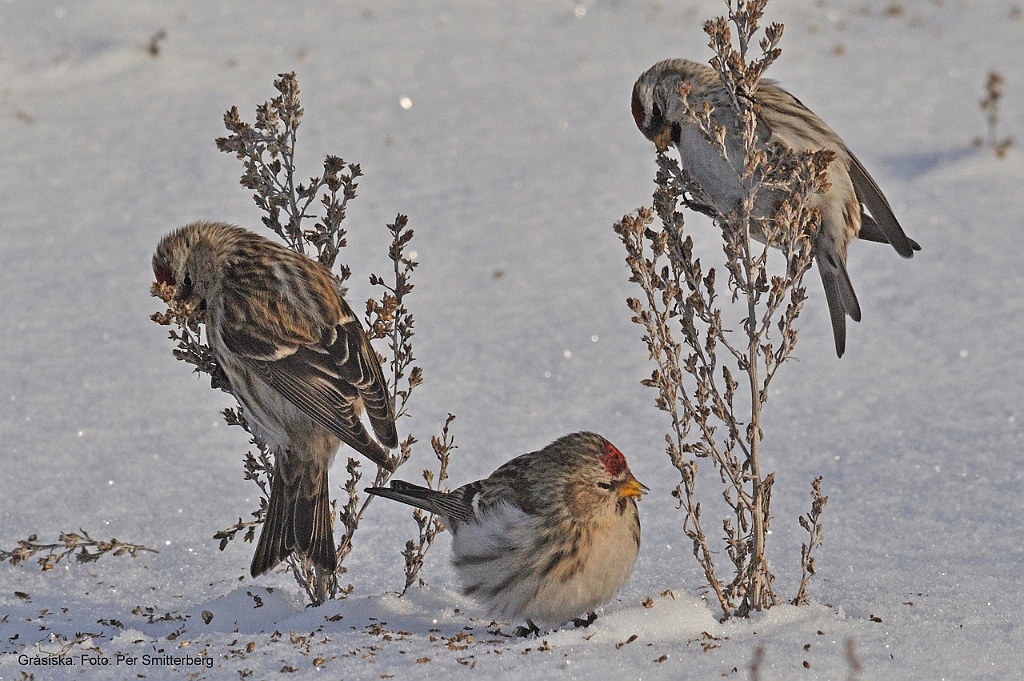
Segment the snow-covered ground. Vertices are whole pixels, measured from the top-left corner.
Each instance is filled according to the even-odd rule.
[[[772,0],[767,19],[785,23],[784,55],[770,72],[841,133],[882,186],[921,252],[910,262],[877,244],[856,243],[849,260],[865,321],[850,326],[847,356],[836,360],[823,297],[813,276],[796,362],[785,367],[768,407],[767,466],[776,471],[770,556],[781,596],[795,592],[810,479],[821,474],[829,501],[810,608],[782,606],[746,621],[716,622],[670,492],[679,481],[661,446],[667,422],[640,381],[651,369],[623,299],[633,294],[612,222],[650,200],[655,156],[628,113],[630,88],[643,69],[665,57],[709,58],[701,22],[724,11],[718,0],[462,1],[289,3],[6,0],[0,7],[0,148],[7,167],[2,180],[0,416],[0,550],[34,533],[44,542],[80,528],[160,550],[41,572],[35,562],[0,566],[0,678],[324,678],[745,679],[759,645],[761,679],[847,679],[851,641],[864,679],[1009,679],[1024,674],[1024,505],[1021,223],[1024,153],[1014,148],[1002,161],[970,144],[985,128],[978,104],[989,69],[1006,75],[1001,134],[1024,135],[1024,25],[1020,3],[1009,0]],[[249,121],[279,72],[297,71],[305,111],[298,160],[312,175],[327,152],[361,163],[365,174],[349,213],[352,300],[371,296],[367,273],[387,268],[385,223],[406,212],[416,233],[415,348],[426,375],[403,425],[423,442],[399,477],[414,479],[434,461],[426,442],[450,411],[457,414],[453,486],[484,476],[504,461],[574,430],[597,430],[619,445],[651,492],[641,505],[643,544],[633,578],[586,631],[569,627],[529,640],[506,638],[457,590],[443,534],[420,575],[430,584],[401,598],[403,546],[415,530],[406,508],[379,500],[371,507],[347,564],[353,595],[310,610],[289,576],[247,577],[252,545],[235,541],[222,553],[211,536],[254,508],[256,488],[241,476],[246,434],[223,424],[218,411],[231,402],[172,358],[165,330],[151,323],[149,257],[160,235],[195,218],[219,219],[259,228],[257,208],[237,182],[239,163],[215,149],[224,111],[235,104]],[[73,666],[41,669],[24,663],[67,646]],[[212,660],[212,667],[157,665],[167,655]],[[715,254],[717,235],[693,220],[702,247]],[[164,30],[157,57],[146,50],[152,36]]]

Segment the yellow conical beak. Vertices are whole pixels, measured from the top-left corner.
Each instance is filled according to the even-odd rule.
[[[630,476],[628,480],[618,488],[618,493],[620,497],[641,497],[650,489],[634,477]]]
[[[667,149],[672,142],[672,130],[670,125],[666,125],[655,133],[651,139],[655,144],[658,151],[663,152]]]

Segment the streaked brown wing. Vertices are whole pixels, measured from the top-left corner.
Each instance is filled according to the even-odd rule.
[[[479,488],[478,505],[482,511],[501,504],[512,503],[530,515],[538,512],[538,503],[532,493],[536,486],[529,478],[529,471],[532,459],[537,453],[531,453],[519,456],[507,462],[493,472],[486,480],[486,484]]]
[[[360,420],[355,407],[359,394],[357,388],[340,377],[327,354],[302,347],[291,355],[276,361],[266,361],[246,359],[246,363],[265,381],[318,424],[333,433],[349,446],[385,468],[392,468],[385,451],[368,433]]]
[[[225,291],[223,320],[220,326],[223,343],[264,380],[317,423],[378,464],[391,469],[386,451],[381,446],[395,448],[398,440],[391,399],[378,360],[362,328],[347,304],[341,299],[344,317],[341,323],[323,331],[319,337],[312,336],[313,329],[293,324],[287,329],[277,327],[262,329],[258,336],[250,331],[270,322],[252,318],[242,296],[234,296],[232,291]],[[379,443],[371,438],[356,413],[355,403],[360,398]],[[282,339],[276,345],[265,338]]]
[[[221,306],[210,313],[217,313],[222,340],[229,350],[242,357],[265,360],[277,360],[290,354],[302,345],[314,345],[322,341],[322,326],[337,321],[337,312],[332,316],[327,313],[331,306],[325,304],[320,321],[313,321],[300,314],[283,299],[280,292],[283,287],[296,284],[271,277],[243,276],[232,271],[224,277],[221,293]]]
[[[350,320],[336,327],[337,336],[330,345],[325,346],[338,372],[339,377],[357,388],[371,426],[380,442],[389,449],[397,447],[398,440],[392,399],[378,359],[363,329],[346,303],[342,300],[344,310]]]
[[[887,238],[873,218],[869,213],[862,211],[861,216],[861,229],[858,238],[873,242],[888,244]],[[921,245],[913,239],[906,237],[913,251],[921,251]]]
[[[912,257],[914,250],[920,250],[919,246],[908,238],[897,220],[887,199],[873,179],[855,156],[847,150],[850,158],[849,172],[858,200],[866,206],[871,215],[874,224],[887,242],[902,256],[906,258]],[[869,234],[874,234],[869,228]]]

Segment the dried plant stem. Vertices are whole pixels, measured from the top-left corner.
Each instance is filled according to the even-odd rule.
[[[791,603],[795,605],[806,605],[809,601],[808,588],[810,579],[816,572],[816,565],[814,557],[814,551],[820,544],[825,536],[821,524],[821,515],[829,498],[821,493],[821,484],[822,478],[818,477],[812,483],[812,505],[809,513],[799,518],[799,524],[809,535],[807,543],[802,544],[801,555],[801,565],[802,571],[801,582],[796,596]]]
[[[760,681],[761,676],[760,672],[766,655],[766,651],[764,645],[759,645],[755,647],[749,668],[750,681]]]
[[[296,252],[314,254],[320,263],[333,270],[341,250],[346,246],[346,232],[342,226],[349,201],[356,196],[356,179],[362,175],[360,167],[328,154],[321,173],[304,184],[296,182],[295,153],[297,133],[303,114],[295,73],[285,73],[273,83],[279,95],[257,107],[255,123],[245,123],[234,106],[223,117],[230,135],[216,140],[219,150],[234,154],[244,164],[240,184],[253,191],[253,199],[264,213],[262,221]],[[392,239],[388,252],[393,266],[393,283],[371,273],[370,284],[384,288],[379,300],[367,301],[367,327],[370,340],[388,339],[391,358],[378,355],[382,365],[392,369],[391,388],[398,418],[406,415],[410,394],[422,381],[422,370],[415,364],[412,342],[414,321],[405,301],[412,289],[411,276],[417,263],[405,253],[414,234],[403,214],[387,227]],[[291,555],[285,563],[314,605],[352,589],[339,589],[337,577],[346,572],[343,562],[352,550],[353,536],[373,496],[362,499],[358,493],[362,473],[359,462],[350,458],[347,463],[346,500],[339,511],[337,501],[331,503],[345,530],[338,545],[338,570],[330,575],[303,558]],[[168,303],[168,311],[152,315],[158,323],[177,326],[170,333],[176,358],[194,366],[196,371],[211,374],[211,386],[231,392],[229,385],[201,334],[202,310],[181,309],[166,287],[155,287],[153,292]],[[253,541],[256,528],[264,522],[274,469],[269,450],[255,435],[250,439],[257,451],[245,454],[245,478],[255,481],[261,492],[260,508],[252,512],[252,521],[241,520],[215,535],[222,549],[241,532],[245,541]],[[400,442],[400,453],[394,462],[396,469],[410,458],[415,439],[410,435]],[[225,421],[251,432],[241,408],[225,410]],[[373,485],[382,486],[392,474],[378,466]],[[339,264],[339,289],[352,273],[346,265]],[[433,535],[419,543],[420,556],[429,548]],[[312,210],[319,196],[322,212]],[[446,423],[444,438],[451,449]]]
[[[757,105],[747,93],[755,92],[759,78],[780,53],[781,25],[767,26],[758,58],[747,61],[750,42],[757,31],[766,0],[729,2],[729,16],[705,24],[716,56],[711,60],[729,94],[730,114],[719,120],[713,108],[691,106],[686,85],[678,91],[684,108],[694,125],[736,171],[743,198],[726,214],[708,202],[701,187],[666,154],[659,154],[653,209],[641,208],[635,216],[625,216],[615,227],[626,249],[631,276],[646,296],[627,300],[634,322],[644,327],[644,339],[656,368],[643,383],[658,390],[657,406],[671,416],[671,431],[666,435],[667,453],[683,479],[674,493],[685,513],[684,532],[725,617],[746,615],[778,603],[766,554],[774,474],[764,470],[763,412],[776,371],[791,357],[797,338],[796,321],[807,295],[802,280],[813,262],[812,243],[820,218],[808,199],[827,188],[827,171],[833,152],[800,152],[762,145],[757,136]],[[709,458],[725,487],[721,495],[732,514],[722,522],[726,551],[734,576],[727,582],[719,575],[702,521],[697,485],[699,458]],[[722,231],[726,276],[720,284],[715,268],[704,270],[686,231],[680,205],[711,216]],[[780,197],[773,215],[760,215],[755,208],[763,191]],[[743,157],[731,158],[725,141],[728,135],[740,135]],[[785,274],[770,274],[768,261],[780,252],[785,263]],[[728,311],[742,316],[739,330],[724,321]],[[723,284],[734,306],[722,302],[719,292]],[[730,26],[736,28],[738,47],[733,47]],[[726,130],[720,120],[734,121],[735,130]],[[823,504],[812,512],[816,524]]]
[[[860,672],[864,669],[856,654],[856,644],[855,639],[851,638],[846,641],[844,649],[848,672],[847,681],[856,681],[860,676]]]
[[[94,562],[106,555],[120,556],[125,555],[135,558],[139,551],[158,553],[157,550],[137,544],[123,542],[117,539],[103,540],[95,540],[85,530],[80,529],[78,533],[68,532],[61,532],[57,543],[39,543],[37,535],[33,534],[23,540],[19,540],[17,547],[10,551],[0,549],[0,562],[8,562],[13,566],[44,552],[37,560],[43,571],[52,570],[63,559],[73,554],[77,562],[82,563]]]
[[[435,514],[428,514],[419,509],[414,509],[412,513],[418,529],[417,539],[407,541],[406,546],[402,553],[405,563],[406,581],[402,592],[403,596],[417,578],[427,552],[432,545],[437,533],[445,529],[441,521]],[[436,476],[430,469],[424,469],[422,474],[428,488],[440,491],[448,476],[447,471],[451,452],[458,447],[454,443],[454,438],[449,431],[449,427],[456,417],[449,413],[440,435],[431,437],[431,445],[438,462],[438,472]]]
[[[747,306],[746,331],[748,339],[746,372],[749,383],[750,407],[750,423],[748,427],[749,449],[747,456],[752,493],[750,503],[752,551],[745,582],[750,586],[737,615],[746,616],[749,611],[767,608],[774,604],[775,598],[772,588],[765,550],[769,506],[766,495],[770,492],[771,480],[761,476],[761,411],[759,363],[760,353],[759,343],[761,338],[756,328],[757,310],[757,297],[748,293],[745,297]],[[744,229],[743,241],[747,247],[741,249],[745,281],[753,281],[756,266],[752,261],[749,245],[753,242],[749,227],[754,219],[749,210],[756,190],[746,192],[745,213],[741,219]]]
[[[986,146],[992,150],[998,158],[1004,158],[1008,149],[1013,145],[1014,138],[1009,136],[1001,139],[998,137],[999,115],[999,107],[1004,93],[1005,79],[998,71],[990,71],[986,81],[986,96],[980,102],[980,107],[986,119],[987,127],[987,138],[975,138],[975,146]]]

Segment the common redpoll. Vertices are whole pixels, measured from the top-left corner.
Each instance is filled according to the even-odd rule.
[[[847,314],[855,321],[861,320],[861,310],[846,268],[847,246],[856,238],[890,244],[902,257],[909,258],[921,247],[905,235],[882,191],[839,136],[797,99],[770,80],[762,79],[749,97],[758,105],[757,136],[761,144],[778,144],[796,151],[831,150],[836,154],[828,169],[830,189],[813,197],[812,206],[820,210],[821,221],[813,251],[828,303],[838,357],[845,352]],[[695,179],[708,201],[718,212],[727,213],[741,200],[742,192],[737,172],[687,114],[679,92],[680,85],[689,85],[688,101],[695,111],[701,112],[705,103],[713,107],[712,119],[726,129],[726,150],[733,163],[743,163],[744,151],[738,118],[730,103],[730,97],[717,72],[709,66],[680,58],[657,63],[637,79],[632,92],[632,114],[641,132],[663,152],[671,142],[678,148],[682,168]],[[765,191],[754,206],[763,217],[771,215],[780,195]]]
[[[175,299],[194,303],[204,314],[207,341],[250,425],[275,455],[275,469],[267,514],[251,566],[253,577],[270,570],[294,551],[329,572],[337,569],[328,486],[328,470],[342,441],[388,471],[395,467],[386,450],[397,445],[392,401],[375,352],[329,270],[313,260],[240,227],[219,223],[195,222],[170,233],[160,241],[152,260],[157,282],[175,287]],[[377,439],[372,439],[359,417],[364,409]]]
[[[618,592],[632,572],[640,542],[640,526],[636,500],[648,489],[633,476],[621,451],[598,434],[583,432],[562,437],[543,449],[514,458],[487,477],[446,494],[396,480],[387,488],[369,488],[367,492],[409,504],[439,515],[453,534],[453,565],[460,578],[464,593],[485,603],[492,616],[561,625],[606,603]]]

